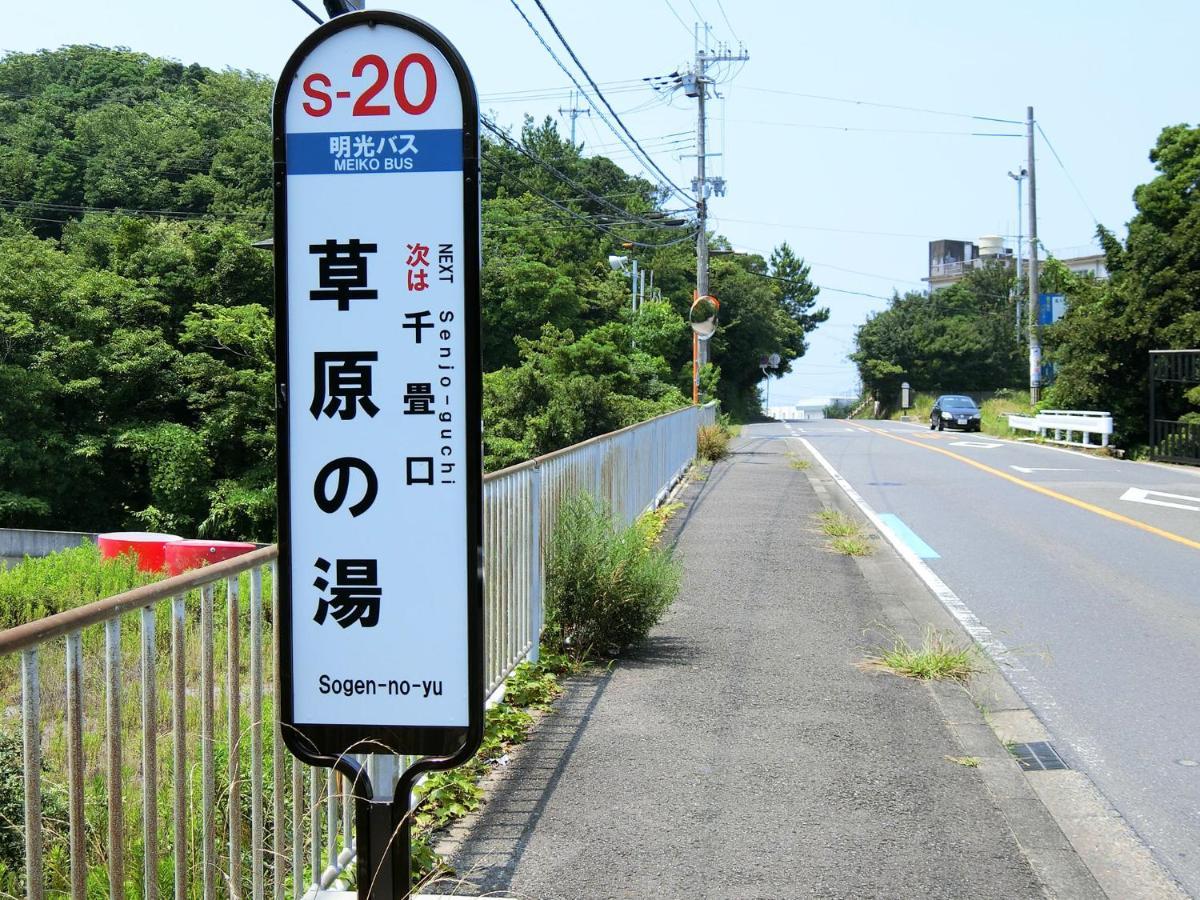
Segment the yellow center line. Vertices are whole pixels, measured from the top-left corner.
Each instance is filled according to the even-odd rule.
[[[988,473],[1030,490],[1109,519],[1125,524],[1200,551],[1200,542],[1148,524],[1015,476],[955,452],[926,443],[922,443],[882,430],[852,422],[859,429],[953,458]]]

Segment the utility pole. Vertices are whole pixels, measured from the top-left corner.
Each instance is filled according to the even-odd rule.
[[[1039,287],[1036,196],[1034,117],[1034,108],[1030,105],[1027,109],[1027,167],[1030,230],[1029,243],[1029,297],[1028,310],[1030,401],[1034,405],[1041,400],[1041,358],[1040,327],[1038,321]]]
[[[721,46],[711,51],[707,45],[708,25],[704,25],[706,39],[703,46],[697,41],[694,65],[684,80],[685,95],[697,98],[697,174],[692,186],[696,197],[697,219],[697,266],[696,287],[697,297],[709,296],[709,266],[707,236],[707,199],[710,191],[721,197],[725,193],[724,178],[709,178],[706,171],[707,150],[706,139],[706,110],[707,88],[711,80],[707,75],[708,66],[720,62],[737,62],[749,60],[749,54],[741,45],[736,52]],[[708,341],[700,341],[700,362],[702,366],[708,362]]]
[[[575,106],[576,98],[575,92],[573,90],[570,95],[570,106],[566,109],[559,107],[557,112],[561,115],[570,115],[571,126],[570,139],[573,147],[576,143],[576,121],[579,116],[584,115],[590,117],[591,108],[579,108]]]

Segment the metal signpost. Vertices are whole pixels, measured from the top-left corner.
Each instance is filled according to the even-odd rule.
[[[465,763],[479,746],[483,726],[479,145],[477,100],[469,71],[453,46],[432,27],[404,15],[372,10],[338,16],[315,30],[290,57],[274,99],[274,154],[279,526],[279,662],[282,736],[293,754],[310,764],[335,767],[351,778],[356,798],[359,897],[389,898],[409,896],[409,797],[419,774]],[[426,755],[399,776],[377,756],[368,768],[351,754]]]

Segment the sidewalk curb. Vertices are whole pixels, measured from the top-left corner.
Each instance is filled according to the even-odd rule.
[[[1005,820],[1050,897],[1067,899],[1105,897],[1115,900],[1186,900],[1187,896],[1115,809],[1104,798],[1085,773],[1075,770],[1024,772],[1007,749],[1007,743],[1050,740],[1047,730],[1006,678],[996,661],[963,627],[884,536],[868,520],[866,524],[872,543],[883,552],[855,559],[899,636],[919,644],[925,626],[950,632],[979,647],[982,669],[967,688],[941,682],[927,684],[948,728],[967,755],[980,758],[979,772]],[[797,437],[792,436],[801,453],[814,463],[804,473],[823,504],[861,519],[863,512]]]

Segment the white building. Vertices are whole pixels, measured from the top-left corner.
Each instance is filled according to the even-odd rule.
[[[974,242],[945,239],[930,242],[928,276],[922,280],[929,282],[931,292],[960,281],[970,271],[999,262],[1007,266],[1014,266],[1020,254],[1022,275],[1027,271],[1028,260],[1024,253],[1015,254],[1012,248],[1005,247],[1002,237],[995,235],[984,235]],[[1100,280],[1108,277],[1105,254],[1090,247],[1070,248],[1054,258],[1072,272],[1092,275]]]

